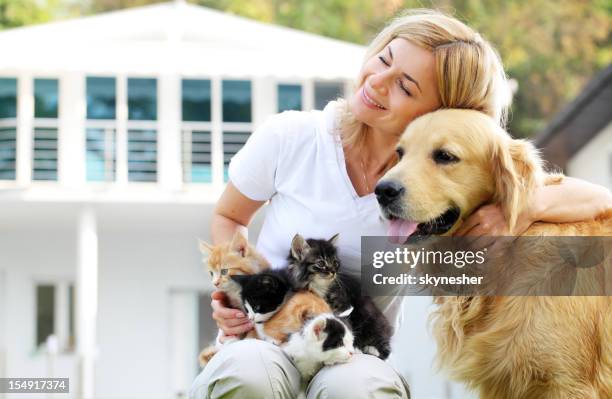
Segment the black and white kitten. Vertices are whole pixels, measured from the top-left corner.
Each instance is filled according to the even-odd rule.
[[[340,262],[335,245],[338,233],[328,240],[320,239],[305,239],[297,233],[293,238],[289,258],[288,270],[292,285],[300,289],[308,289],[325,299],[336,314],[341,317],[345,317],[353,331],[355,347],[359,348],[362,352],[386,359],[390,353],[390,343],[393,332],[393,328],[384,315],[374,303],[371,297],[361,295],[361,285],[359,279],[344,272],[339,272]]]
[[[272,269],[249,275],[235,275],[230,277],[241,286],[241,298],[249,319],[254,323],[257,332],[260,338],[265,339],[263,324],[278,312],[292,292],[291,286],[287,270],[285,269]]]
[[[348,362],[355,351],[353,345],[354,338],[350,329],[338,318],[330,313],[324,313],[308,321],[300,332],[292,334],[288,342],[282,347],[286,354],[291,357],[302,376],[303,381],[307,383],[322,367],[340,363]]]

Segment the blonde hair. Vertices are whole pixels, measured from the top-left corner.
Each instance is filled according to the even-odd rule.
[[[442,108],[460,108],[478,110],[492,117],[500,126],[505,127],[508,106],[511,98],[509,87],[500,57],[490,44],[476,32],[458,20],[438,11],[418,9],[409,11],[396,18],[377,35],[368,48],[364,60],[364,63],[384,49],[389,42],[396,38],[402,38],[432,52],[434,56],[438,89]],[[343,134],[342,140],[345,145],[356,145],[361,143],[367,131],[367,126],[352,116],[347,101],[341,100],[343,107],[340,115],[339,126]],[[362,85],[364,81],[358,81],[357,88]]]

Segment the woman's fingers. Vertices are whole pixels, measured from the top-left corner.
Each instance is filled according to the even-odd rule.
[[[238,336],[251,330],[253,327],[252,323],[248,320],[247,321],[241,324],[234,327],[227,328],[223,328],[224,333],[226,336],[229,335],[234,335]]]
[[[211,298],[214,300],[225,301],[226,299],[226,295],[221,291],[213,291],[211,294]]]
[[[226,318],[228,319],[217,320],[217,324],[222,324],[224,329],[229,328],[230,328],[242,325],[246,323],[250,323],[252,322],[248,319],[244,318]]]
[[[236,318],[243,319],[246,317],[242,311],[235,309],[226,307],[221,301],[217,300],[211,300],[211,306],[213,310],[213,315],[221,319],[225,319]]]
[[[465,221],[463,222],[459,228],[453,234],[453,236],[459,237],[464,236],[477,226],[478,226],[480,222],[478,219],[470,217]]]
[[[225,306],[225,295],[219,291],[214,291],[211,296],[212,297],[211,306],[213,310],[212,316],[219,328],[223,331],[226,336],[239,335],[253,328],[253,325],[243,312],[239,310],[231,308]]]

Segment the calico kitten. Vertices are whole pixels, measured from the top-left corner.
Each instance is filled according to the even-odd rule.
[[[338,238],[337,234],[328,240],[318,239],[310,239],[306,240],[298,234],[292,239],[288,268],[293,286],[308,289],[325,299],[333,310],[338,316],[345,317],[353,332],[355,346],[365,353],[373,355],[385,360],[390,354],[390,341],[393,334],[393,328],[383,314],[374,303],[371,297],[361,295],[361,287],[360,280],[346,273],[339,272],[340,263],[335,244]]]
[[[307,383],[321,367],[341,363],[348,362],[355,351],[353,345],[353,335],[348,327],[338,318],[330,313],[322,314],[307,322],[301,332],[294,333],[287,344],[283,346],[283,350],[294,362],[301,374],[303,381]]]
[[[309,291],[299,291],[291,296],[275,315],[264,324],[263,338],[278,345],[287,341],[290,335],[296,332],[299,332],[307,321],[323,313],[331,313],[331,309],[327,302],[317,295]]]
[[[253,275],[233,276],[232,278],[242,286],[241,296],[244,306],[247,310],[249,319],[253,321],[258,338],[271,342],[278,345],[286,341],[290,334],[300,330],[306,320],[322,313],[332,311],[326,302],[316,295],[309,292],[293,292],[286,269],[275,269],[266,271]]]
[[[214,246],[200,240],[200,249],[205,257],[205,261],[211,277],[212,282],[216,289],[224,292],[228,300],[228,306],[234,308],[239,309],[244,311],[240,295],[240,285],[231,279],[232,276],[239,275],[251,275],[270,268],[269,262],[252,247],[240,232],[236,232],[232,240],[226,243]]]

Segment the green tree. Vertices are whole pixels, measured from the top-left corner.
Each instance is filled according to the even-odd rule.
[[[611,30],[612,2],[603,0],[554,1],[540,0],[516,0],[503,2],[492,0],[405,1],[404,7],[424,6],[441,9],[452,13],[477,30],[497,48],[504,62],[508,75],[518,82],[518,89],[513,102],[510,129],[516,136],[530,136],[541,130],[552,117],[568,102],[574,98],[594,74],[612,62]]]
[[[11,0],[0,0],[0,29],[3,29],[44,22],[51,20],[52,16],[49,11],[49,7],[40,5],[36,0],[23,0],[19,1]]]

